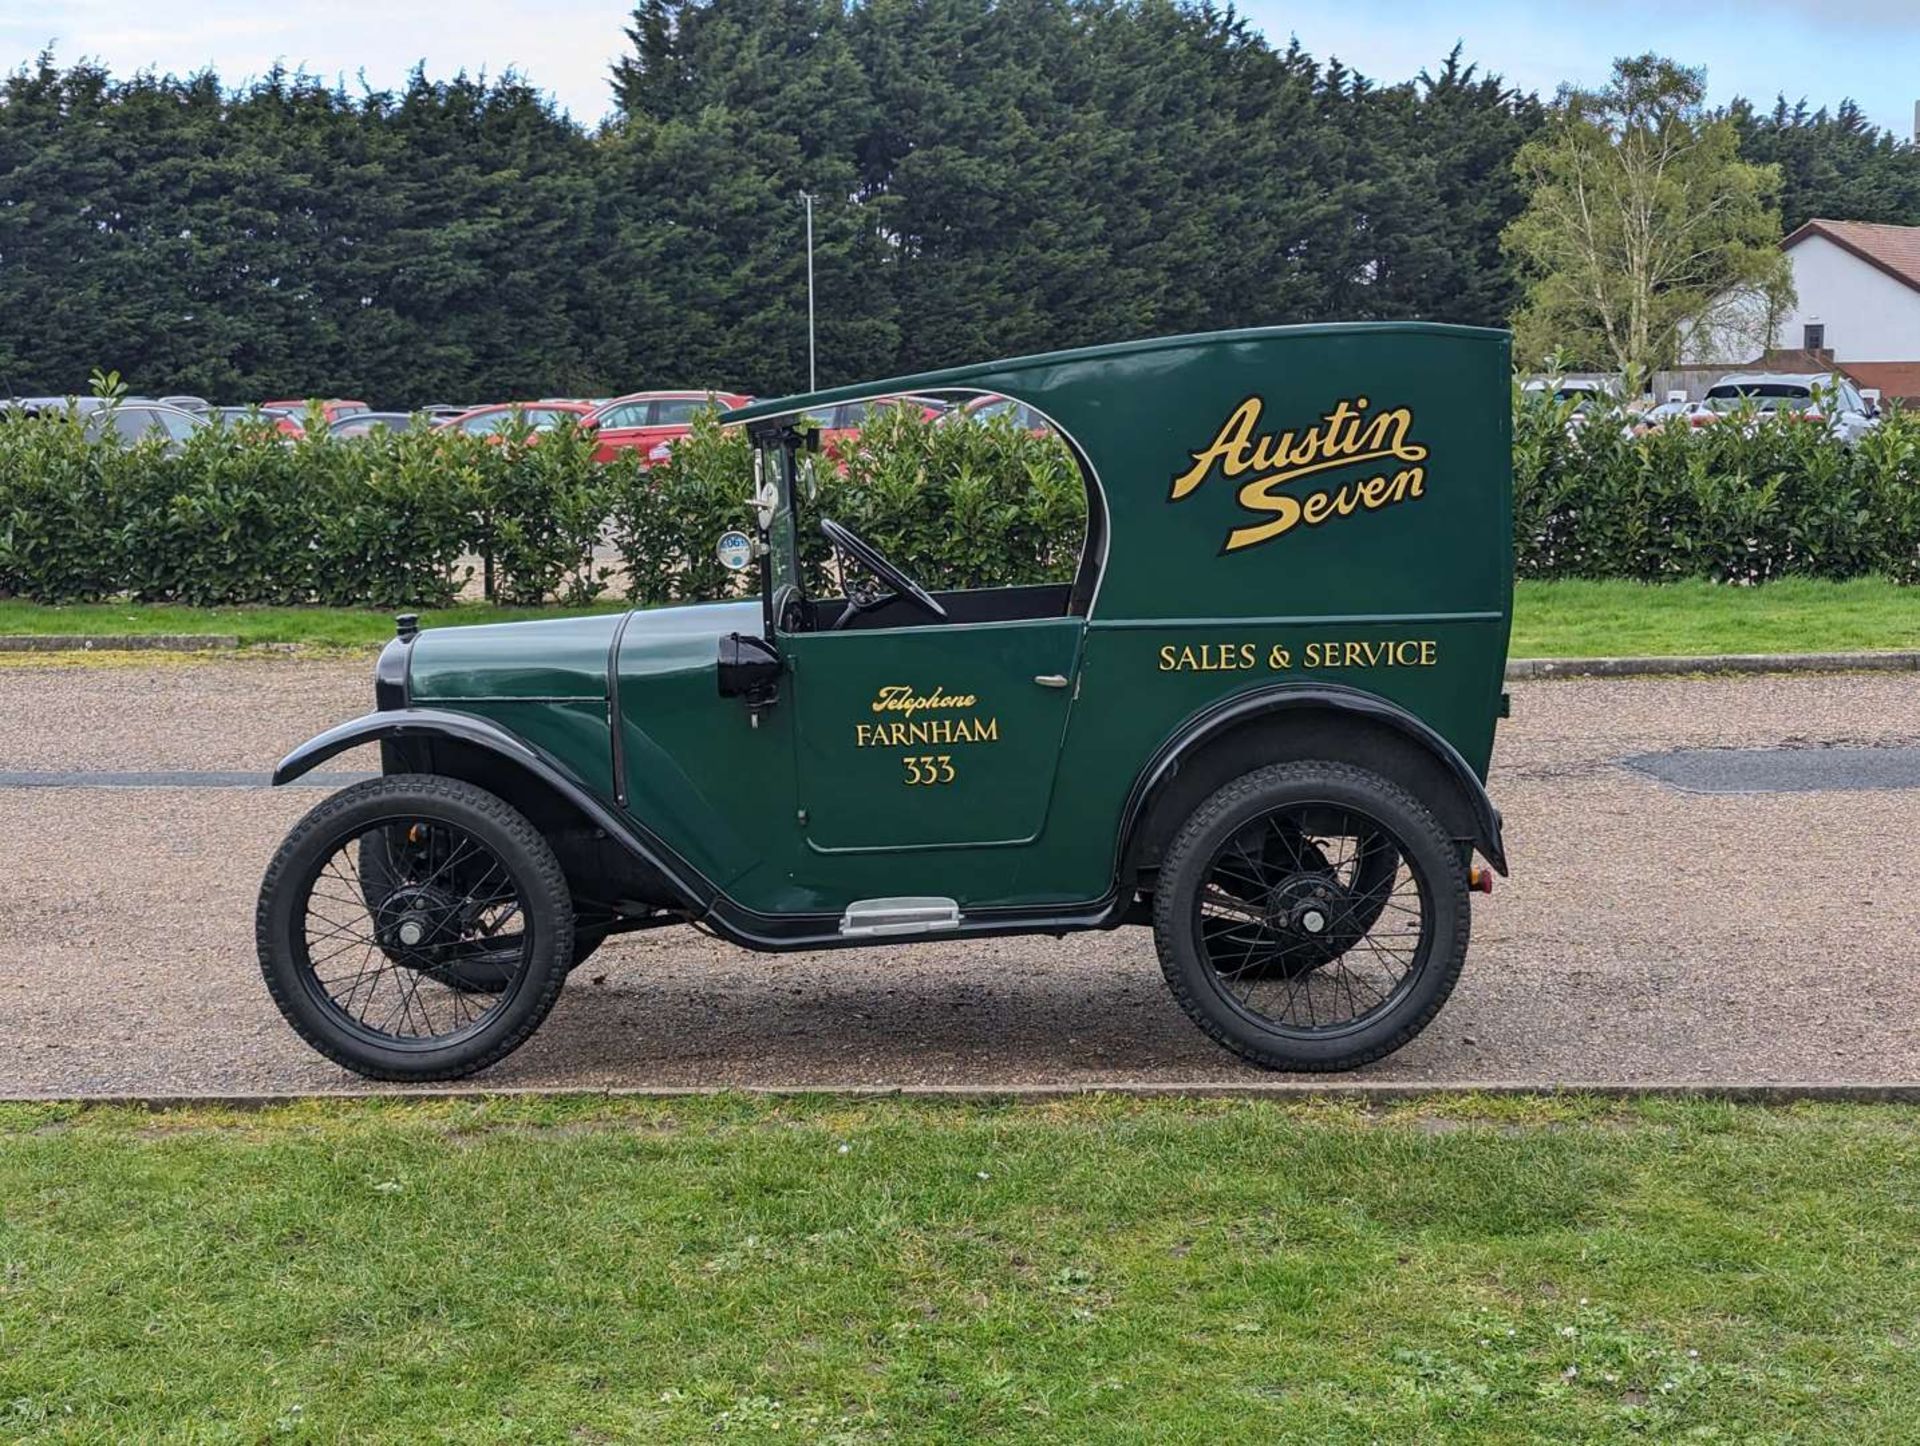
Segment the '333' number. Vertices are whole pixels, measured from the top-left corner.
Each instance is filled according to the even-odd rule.
[[[910,785],[928,786],[953,783],[956,776],[950,755],[903,755],[902,760],[906,770],[905,783]]]

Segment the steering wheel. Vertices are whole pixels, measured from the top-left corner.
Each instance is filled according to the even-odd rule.
[[[821,518],[820,530],[834,547],[852,558],[893,590],[890,594],[878,595],[848,586],[848,607],[833,624],[833,631],[843,628],[857,615],[877,609],[897,597],[909,602],[934,618],[944,620],[948,617],[946,609],[921,586],[884,557],[867,542],[833,519]]]

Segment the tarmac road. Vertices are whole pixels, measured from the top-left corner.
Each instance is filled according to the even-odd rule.
[[[1729,794],[1677,790],[1620,761],[1682,747],[1908,746],[1920,742],[1912,676],[1864,675],[1517,683],[1493,778],[1516,874],[1475,905],[1475,940],[1459,990],[1424,1036],[1395,1057],[1348,1078],[1386,1082],[1896,1082],[1920,1079],[1920,788],[1859,788]],[[575,978],[535,1040],[476,1082],[480,1087],[1245,1084],[1269,1080],[1208,1043],[1168,999],[1146,931],[759,957],[676,928],[611,942]],[[243,788],[0,788],[0,1095],[245,1093],[354,1088],[359,1081],[307,1051],[278,1017],[257,974],[251,930],[257,879],[280,835],[320,794]],[[264,772],[292,744],[370,705],[370,663],[246,658],[227,661],[75,661],[0,667],[0,773],[67,770]],[[329,768],[369,766],[347,754]]]

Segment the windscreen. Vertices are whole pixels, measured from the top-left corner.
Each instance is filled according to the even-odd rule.
[[[780,619],[788,607],[801,599],[799,558],[797,549],[794,487],[792,483],[793,461],[793,435],[784,429],[757,436],[753,452],[753,491],[756,499],[766,498],[771,504],[770,511],[762,510],[755,519],[763,526],[765,541],[769,551],[769,618]]]
[[[1812,391],[1807,385],[1798,383],[1739,383],[1718,385],[1709,390],[1706,403],[1717,412],[1731,412],[1745,405],[1752,405],[1763,411],[1798,408],[1812,403]]]

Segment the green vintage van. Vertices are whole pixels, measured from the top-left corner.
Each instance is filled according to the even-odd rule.
[[[1173,995],[1208,1035],[1257,1065],[1290,1070],[1349,1069],[1413,1039],[1449,996],[1468,947],[1471,893],[1505,870],[1500,818],[1484,787],[1502,695],[1511,606],[1510,345],[1501,331],[1394,323],[1262,328],[1041,354],[757,404],[727,414],[752,442],[742,510],[755,526],[719,540],[722,560],[759,586],[742,599],[585,618],[417,631],[407,618],[377,663],[374,711],[311,740],[278,765],[280,784],[357,745],[378,744],[382,774],[328,797],[295,827],[268,867],[257,910],[258,953],[275,999],[296,1030],[331,1059],[377,1079],[453,1079],[497,1062],[527,1038],[552,1008],[568,972],[612,933],[687,924],[757,951],[866,946],[948,937],[1150,927]],[[900,393],[1008,398],[1058,432],[1085,481],[1088,533],[1071,583],[951,591],[811,508],[816,418],[838,404]],[[822,531],[840,560],[845,596],[809,595],[798,542]]]

